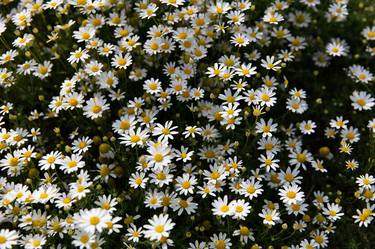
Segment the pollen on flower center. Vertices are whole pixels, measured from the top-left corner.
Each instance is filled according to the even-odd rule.
[[[137,135],[133,135],[132,137],[131,135],[130,141],[134,143],[136,143],[140,141],[140,137]]]
[[[97,216],[91,216],[89,222],[90,220],[90,224],[95,226],[95,225],[99,224],[100,220],[101,219]]]
[[[254,186],[249,186],[246,190],[247,192],[251,194],[255,193],[256,189]]]
[[[0,244],[5,244],[7,242],[7,238],[4,236],[0,235]]]
[[[235,212],[240,213],[244,211],[242,210],[244,210],[242,206],[236,206],[235,211]]]
[[[287,192],[287,197],[293,199],[296,197],[296,192],[292,191],[288,191],[290,192]]]
[[[98,105],[94,105],[91,110],[92,110],[93,113],[98,113],[102,111],[102,107]]]
[[[221,210],[224,214],[225,213],[229,211],[229,206],[228,205],[224,205],[220,208],[220,212]]]
[[[306,160],[306,156],[304,154],[300,153],[297,155],[297,161],[301,163],[305,162]]]
[[[157,162],[159,162],[163,161],[164,157],[162,154],[158,153],[157,152],[154,156],[154,160]]]
[[[156,226],[155,227],[155,232],[159,233],[163,233],[165,229],[163,225],[158,225]]]
[[[264,218],[266,221],[272,221],[273,219],[272,215],[270,214],[266,214]]]
[[[366,105],[366,100],[364,99],[359,99],[356,101],[358,105],[362,106],[362,107]]]
[[[188,189],[191,185],[189,181],[183,181],[181,185],[183,187],[181,188]]]

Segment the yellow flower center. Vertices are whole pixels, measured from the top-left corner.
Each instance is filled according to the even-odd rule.
[[[266,214],[264,218],[265,220],[270,222],[271,220],[272,222],[273,218],[271,214]]]
[[[250,186],[247,188],[247,192],[251,194],[255,193],[256,189],[254,186]]]
[[[78,100],[76,98],[72,98],[68,100],[69,105],[74,106],[76,106],[78,104]]]
[[[229,206],[227,205],[223,205],[220,209],[221,212],[225,213],[229,211]]]
[[[72,201],[71,198],[67,197],[66,196],[63,200],[64,205],[65,204],[68,204]]]
[[[296,192],[292,191],[288,191],[290,192],[287,192],[287,197],[291,199],[294,199],[296,196]]]
[[[103,177],[108,176],[110,172],[110,171],[109,167],[105,165],[106,166],[102,166],[100,169],[100,175]]]
[[[104,202],[104,204],[103,202],[101,206],[102,208],[103,209],[108,210],[112,207],[111,206],[108,202]]]
[[[284,178],[287,182],[292,182],[294,179],[294,175],[292,174],[286,174]]]
[[[240,213],[244,211],[242,210],[244,210],[242,206],[236,206],[235,211],[235,212]]]
[[[164,226],[165,225],[159,225],[155,226],[155,232],[159,233],[163,233],[165,229]]]
[[[102,107],[98,105],[94,105],[91,109],[93,113],[98,113],[102,111]]]
[[[306,156],[304,154],[300,153],[297,155],[297,161],[301,163],[304,163],[306,160]]]
[[[184,189],[188,189],[191,185],[189,181],[184,181],[181,183],[181,187]]]
[[[117,61],[120,66],[124,66],[127,62],[127,60],[123,58],[119,58],[118,61]]]
[[[219,240],[221,239],[217,240],[215,244],[216,244],[216,249],[225,249],[226,247],[225,241],[223,240]]]
[[[179,204],[181,208],[182,207],[183,208],[187,208],[188,206],[188,202],[185,200],[180,200]]]
[[[166,179],[166,175],[162,172],[159,172],[156,176],[158,180],[165,180]]]
[[[164,157],[162,154],[158,153],[157,152],[154,156],[154,160],[157,162],[159,162],[163,161]]]
[[[216,180],[221,176],[219,172],[217,171],[213,171],[211,174],[211,178],[214,180]]]
[[[18,157],[12,157],[9,161],[10,166],[14,167],[18,165],[18,159],[19,161]]]
[[[249,230],[246,226],[241,226],[240,229],[240,235],[241,235],[245,236],[249,234],[250,231]]]
[[[8,239],[4,236],[0,235],[0,244],[5,244],[7,240]]]
[[[34,248],[35,247],[39,247],[41,243],[40,240],[34,240],[32,244]]]
[[[366,105],[366,103],[365,99],[359,99],[355,102],[358,102],[356,103],[362,107]]]
[[[87,234],[83,234],[80,238],[80,242],[83,242],[81,243],[86,244],[89,240],[89,236]]]
[[[90,38],[90,34],[86,32],[84,32],[85,33],[82,33],[81,37],[83,38],[81,39],[88,40]]]
[[[97,216],[92,216],[89,221],[90,221],[90,224],[95,226],[95,225],[99,224],[100,220],[101,219]]]
[[[136,143],[140,141],[140,137],[137,135],[132,135],[130,139],[130,140],[132,143]]]
[[[330,210],[329,213],[330,216],[336,216],[337,212],[334,210]]]
[[[77,162],[74,160],[70,161],[69,161],[67,165],[69,169],[70,168],[73,168],[77,166]]]

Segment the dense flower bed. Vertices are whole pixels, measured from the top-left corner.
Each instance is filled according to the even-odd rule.
[[[341,235],[335,232],[339,227],[355,224],[355,229],[370,234],[375,213],[375,111],[374,63],[375,47],[375,5],[374,1],[324,0],[253,0],[218,1],[208,0],[153,0],[131,1],[109,0],[1,0],[0,11],[0,249],[17,248],[253,248],[290,248],[294,249],[337,248],[330,240]]]

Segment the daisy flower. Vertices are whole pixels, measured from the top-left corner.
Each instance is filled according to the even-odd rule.
[[[132,64],[132,59],[129,53],[126,53],[124,56],[120,54],[115,55],[112,59],[112,61],[111,65],[116,68],[122,69],[126,69],[128,67]]]
[[[160,92],[161,92],[162,89],[160,80],[158,79],[151,78],[151,79],[145,81],[143,86],[144,90],[150,93],[151,94],[156,94]]]
[[[86,27],[80,27],[78,31],[74,31],[73,33],[73,37],[79,42],[86,42],[93,38],[95,35],[96,29],[92,27],[88,26]]]
[[[164,144],[156,144],[152,145],[152,144],[148,147],[147,152],[150,154],[146,156],[148,157],[147,158],[151,166],[152,166],[156,169],[161,169],[166,166],[171,162],[172,158],[171,152],[169,147],[168,147]]]
[[[266,168],[267,173],[268,172],[271,170],[275,170],[279,167],[278,163],[281,161],[279,159],[275,159],[275,154],[268,152],[267,151],[266,155],[260,155],[260,157],[258,159],[261,163],[260,167],[262,168]]]
[[[359,141],[360,139],[360,132],[359,134],[358,129],[351,126],[346,129],[342,129],[340,135],[342,139],[342,141],[345,141],[351,143],[355,143]]]
[[[147,130],[142,130],[142,128],[138,127],[137,130],[131,129],[128,133],[124,134],[119,138],[123,141],[119,142],[128,146],[134,147],[137,145],[143,147],[145,143],[145,142],[149,136]]]
[[[303,201],[304,199],[304,193],[299,191],[302,189],[297,185],[295,184],[291,184],[289,185],[284,185],[279,191],[279,195],[284,203],[288,205],[299,203]]]
[[[114,198],[110,195],[107,196],[103,195],[101,197],[100,195],[97,201],[95,201],[95,203],[96,205],[105,210],[109,212],[110,214],[116,211],[116,207],[115,207],[118,203],[116,199],[117,198]]]
[[[18,242],[19,237],[18,233],[15,231],[7,229],[1,229],[0,232],[0,248],[5,249],[10,249],[18,245],[19,241]]]
[[[343,56],[347,55],[349,49],[348,46],[344,40],[336,39],[332,39],[326,46],[326,52],[330,55],[336,57]]]
[[[249,177],[251,178],[244,181],[240,184],[241,187],[240,194],[243,195],[251,200],[254,198],[255,198],[262,194],[264,190],[263,191],[261,183],[253,177]]]
[[[126,236],[130,239],[129,240],[136,243],[140,241],[138,240],[142,237],[143,233],[142,227],[138,228],[133,224],[130,224],[130,226],[127,230]]]
[[[290,164],[295,165],[299,167],[302,166],[303,169],[306,169],[306,164],[310,162],[311,163],[313,159],[312,155],[309,151],[305,150],[300,149],[302,148],[297,148],[296,150],[292,151],[289,155],[290,160],[289,161]]]
[[[68,60],[68,62],[72,64],[75,63],[83,62],[89,58],[90,57],[86,50],[82,50],[82,48],[78,48],[78,50],[73,51],[75,52],[70,52],[70,55],[67,60]]]
[[[301,114],[305,112],[308,108],[307,102],[303,100],[298,98],[292,97],[287,99],[287,109],[295,113]]]
[[[232,215],[233,219],[236,219],[245,220],[248,215],[250,212],[251,207],[249,203],[242,199],[238,200],[235,200],[231,201],[230,205],[233,207],[231,207],[232,211]]]
[[[349,122],[348,120],[344,120],[342,116],[338,116],[338,117],[335,118],[337,119],[331,119],[330,121],[330,125],[332,128],[339,129],[346,129]]]
[[[256,128],[255,126],[256,132],[262,134],[262,137],[268,137],[266,136],[272,137],[272,132],[278,131],[277,130],[277,126],[279,126],[275,123],[273,123],[273,119],[269,119],[267,122],[263,119],[262,119],[256,123]]]
[[[210,238],[211,242],[209,244],[210,248],[215,248],[230,249],[232,245],[230,238],[227,238],[227,235],[224,233],[219,233],[219,235],[215,234],[211,237]]]
[[[190,175],[186,173],[185,172],[181,178],[181,176],[177,177],[176,182],[176,191],[177,191],[181,194],[185,195],[189,194],[193,194],[194,190],[194,185],[197,184],[197,178],[196,180],[195,176],[190,176]]]
[[[300,129],[302,134],[306,134],[309,135],[315,132],[316,125],[315,122],[314,122],[310,120],[306,121],[302,121],[299,126]]]
[[[233,208],[228,202],[228,196],[226,195],[222,198],[220,197],[212,203],[212,211],[214,215],[217,215],[222,217],[229,216],[233,215]]]
[[[326,207],[323,208],[323,214],[327,216],[328,219],[334,222],[335,221],[341,218],[344,214],[340,212],[342,209],[342,207],[336,204],[332,203],[328,203]]]
[[[132,173],[129,179],[129,183],[131,187],[136,189],[136,188],[140,187],[140,188],[144,189],[149,178],[145,177],[145,173],[141,172],[142,173],[137,172],[136,173]]]
[[[65,109],[69,109],[82,108],[84,101],[84,96],[80,93],[76,92],[72,92],[64,96],[63,101],[64,110]]]
[[[94,234],[83,231],[79,231],[79,230],[72,236],[73,242],[72,240],[73,245],[79,248],[86,248],[90,246],[90,245],[94,243]]]
[[[367,26],[369,27],[365,27],[362,31],[363,32],[361,32],[365,39],[370,40],[375,40],[375,26]]]
[[[272,24],[277,24],[282,21],[284,20],[283,16],[280,14],[276,12],[272,11],[269,11],[264,15],[263,20],[264,22]]]
[[[91,61],[85,65],[85,71],[88,75],[93,76],[98,76],[102,73],[102,69],[104,65],[98,61],[94,60]]]
[[[43,235],[37,234],[33,235],[29,234],[23,238],[24,248],[27,249],[41,249],[46,242],[47,242],[45,237]]]
[[[364,91],[354,91],[350,97],[351,102],[352,100],[352,105],[355,110],[363,111],[364,110],[371,110],[372,108],[375,104],[375,97],[374,99],[371,95]]]
[[[371,132],[375,133],[375,118],[370,120],[368,122],[367,128],[368,127]]]
[[[163,141],[165,138],[168,142],[168,139],[173,140],[173,135],[179,134],[177,133],[179,132],[175,131],[177,128],[177,126],[171,126],[173,125],[173,121],[167,121],[164,126],[158,123],[153,131],[153,136],[159,136]]]
[[[357,209],[356,212],[357,214],[352,216],[354,220],[354,223],[359,223],[359,227],[364,226],[364,227],[368,227],[368,225],[372,222],[374,218],[374,214],[372,209],[370,208],[365,208],[361,210]]]
[[[262,64],[260,65],[268,70],[279,71],[277,70],[281,69],[281,66],[278,65],[281,63],[281,60],[275,60],[277,59],[273,56],[266,56],[266,59],[262,59],[261,62]]]
[[[62,156],[61,152],[55,151],[53,151],[49,153],[41,158],[41,160],[39,160],[38,164],[41,168],[42,170],[55,169],[56,165],[58,165],[62,164]]]
[[[65,156],[65,157],[61,162],[61,164],[60,169],[64,171],[64,173],[68,173],[69,174],[77,171],[85,166],[85,162],[83,161],[82,160],[82,156],[78,154],[73,154],[70,156]]]
[[[147,224],[142,227],[146,230],[144,230],[143,233],[145,237],[151,240],[159,240],[163,237],[169,237],[170,232],[173,228],[175,225],[169,217],[169,215],[159,214],[158,216],[155,214],[152,218],[148,220],[148,224]]]
[[[173,211],[177,211],[177,215],[181,216],[183,212],[185,212],[189,215],[190,215],[196,212],[197,207],[198,209],[198,204],[193,202],[193,197],[189,197],[186,199],[180,198],[176,198],[172,200],[172,202],[171,207]]]
[[[140,17],[143,19],[147,19],[145,18],[150,19],[152,17],[156,16],[156,12],[158,9],[157,5],[153,3],[151,3],[147,5],[147,8],[140,11]]]
[[[273,88],[263,87],[265,88],[263,88],[256,90],[256,103],[258,103],[262,106],[271,107],[276,103],[276,97],[274,97],[276,94]],[[251,97],[250,95],[249,97]]]
[[[72,146],[73,144],[72,148],[74,153],[77,153],[81,154],[89,150],[90,147],[93,142],[93,140],[88,137],[81,137],[83,138],[79,138],[73,141]]]
[[[88,233],[93,233],[96,231],[100,232],[107,226],[106,223],[107,222],[111,220],[111,216],[108,211],[98,208],[88,210],[88,209],[81,210],[77,213],[74,216],[74,221],[78,228]]]
[[[263,218],[263,224],[269,225],[272,226],[276,224],[280,219],[280,215],[278,211],[276,210],[262,209],[262,212],[260,213],[259,214],[260,217]]]
[[[49,61],[45,61],[41,64],[37,65],[34,71],[33,75],[40,78],[40,79],[44,79],[49,76],[50,76],[52,70],[53,64]]]
[[[195,138],[196,134],[200,135],[202,131],[202,129],[196,126],[188,126],[184,129],[186,130],[181,134],[183,134],[185,138],[187,138],[191,136],[193,138]]]
[[[365,175],[362,175],[356,178],[356,182],[360,188],[369,189],[371,189],[373,184],[375,183],[375,178],[373,176],[366,173]]]
[[[85,116],[92,119],[96,119],[102,117],[104,111],[109,110],[109,106],[110,107],[105,98],[100,94],[96,94],[86,102],[86,104],[83,108],[84,114]]]

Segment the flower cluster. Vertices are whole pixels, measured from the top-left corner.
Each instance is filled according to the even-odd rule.
[[[0,240],[0,249],[20,248],[171,248],[292,248],[296,249],[329,248],[330,239],[335,237],[336,228],[348,224],[358,224],[357,229],[369,228],[375,216],[375,106],[374,67],[375,45],[374,6],[371,1],[327,0],[253,0],[147,0],[135,1],[101,0],[9,0],[0,2]]]

